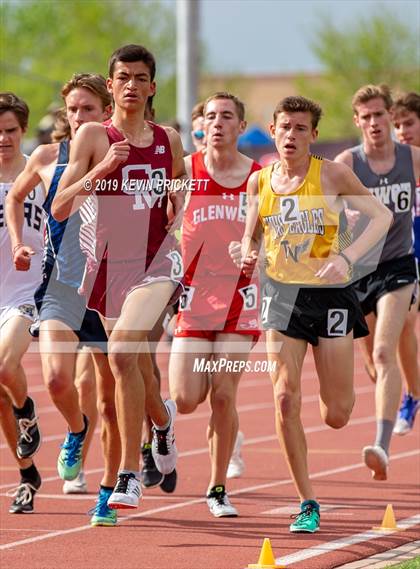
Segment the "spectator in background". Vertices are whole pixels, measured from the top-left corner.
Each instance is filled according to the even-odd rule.
[[[193,107],[191,115],[191,121],[192,129],[191,133],[193,144],[197,152],[198,151],[203,151],[206,147],[206,142],[204,128],[204,102],[199,102]]]

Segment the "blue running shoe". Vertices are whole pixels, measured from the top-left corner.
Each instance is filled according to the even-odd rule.
[[[394,427],[393,433],[400,436],[404,435],[408,433],[412,430],[415,420],[416,414],[420,407],[420,400],[414,399],[412,395],[405,393],[403,399],[395,426]]]
[[[57,467],[60,478],[64,480],[74,480],[78,475],[81,469],[82,463],[82,450],[88,427],[88,420],[86,416],[84,416],[85,429],[80,433],[76,433],[68,432],[64,442],[61,446],[61,450],[58,458]]]
[[[98,496],[96,504],[94,508],[87,513],[93,514],[90,521],[91,526],[115,526],[117,523],[117,511],[108,507],[108,500],[114,490],[112,488],[108,489],[101,487]]]

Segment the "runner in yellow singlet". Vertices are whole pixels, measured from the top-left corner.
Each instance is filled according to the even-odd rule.
[[[270,130],[281,160],[250,176],[247,190],[248,204],[246,227],[239,256],[239,244],[230,244],[231,257],[250,273],[255,267],[260,238],[264,237],[265,253],[262,295],[262,320],[266,333],[268,359],[276,366],[271,375],[274,388],[277,432],[301,501],[301,508],[290,528],[292,532],[316,532],[319,528],[319,506],[309,478],[306,441],[301,418],[301,374],[308,343],[312,344],[314,357],[320,385],[320,409],[324,422],[335,429],[347,425],[354,403],[353,374],[353,338],[367,333],[366,326],[356,297],[349,282],[353,263],[374,245],[388,229],[390,216],[385,208],[373,199],[349,168],[310,154],[310,145],[317,138],[317,127],[322,111],[316,103],[302,97],[287,97],[277,105]],[[357,241],[341,243],[343,196],[370,217],[370,223],[361,237]]]

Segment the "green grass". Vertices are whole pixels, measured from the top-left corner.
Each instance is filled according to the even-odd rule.
[[[417,557],[413,559],[396,565],[391,566],[390,569],[420,569],[420,557]]]

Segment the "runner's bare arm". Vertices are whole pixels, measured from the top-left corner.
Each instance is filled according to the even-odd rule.
[[[258,188],[259,172],[257,171],[250,176],[247,185],[247,209],[244,235],[242,239],[242,246],[243,252],[255,251],[258,252],[262,234],[262,226],[259,217],[259,195]]]
[[[27,246],[23,243],[24,203],[25,199],[36,186],[42,182],[39,172],[40,168],[44,166],[46,153],[45,145],[37,147],[29,159],[23,171],[19,174],[6,198],[5,205],[5,213],[7,226],[9,233],[11,242],[13,261],[16,269],[25,271],[30,269],[31,256],[34,252],[31,247]]]
[[[392,213],[373,196],[346,164],[325,160],[321,177],[323,187],[345,200],[351,207],[370,218],[368,225],[362,233],[352,244],[341,252],[346,256],[333,255],[318,272],[317,276],[327,279],[333,282],[346,275],[349,268],[348,263],[352,265],[365,254],[385,235],[392,223]]]
[[[344,150],[344,151],[336,156],[334,160],[336,162],[344,163],[352,169],[353,161],[352,153],[348,150]]]
[[[172,178],[180,181],[180,183],[188,177],[187,174],[184,161],[184,151],[181,139],[178,133],[172,127],[164,127],[170,143],[172,156]],[[180,216],[182,213],[186,197],[186,192],[180,189],[178,190],[175,189],[169,193],[169,198],[172,205],[172,210],[173,219],[177,218],[176,225],[180,224],[181,220]]]
[[[353,229],[360,218],[360,212],[353,209],[348,208],[346,203],[345,212],[350,230],[354,230]],[[335,157],[334,161],[346,164],[348,166],[353,170],[353,160],[352,153],[348,150],[346,150],[341,153]]]
[[[97,181],[103,178],[109,173],[116,169],[119,164],[127,160],[130,148],[127,139],[109,146],[108,138],[105,129],[102,125],[94,123],[88,123],[81,126],[72,142],[69,163],[60,181],[57,192],[52,204],[52,215],[59,221],[65,220],[75,211],[79,209],[84,200],[94,191]]]
[[[247,189],[247,209],[245,226],[245,230],[241,242],[231,242],[229,245],[229,252],[233,262],[243,270],[247,276],[252,275],[254,269],[258,258],[258,254],[262,233],[262,227],[259,217],[259,207],[258,184],[259,173],[255,172],[248,178]]]

